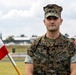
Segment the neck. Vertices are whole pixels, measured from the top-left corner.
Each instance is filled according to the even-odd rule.
[[[49,39],[55,39],[59,37],[60,33],[61,32],[47,32],[46,35]]]

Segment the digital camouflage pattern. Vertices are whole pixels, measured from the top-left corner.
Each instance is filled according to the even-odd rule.
[[[55,16],[59,18],[60,16],[61,18],[61,13],[63,9],[62,7],[55,4],[48,4],[47,6],[43,7],[43,8],[45,15],[46,19],[48,16]]]
[[[76,53],[76,49],[73,42],[70,42],[69,39],[68,39],[64,36],[61,34],[60,35],[57,39],[53,40],[50,40],[50,43],[49,40],[45,35],[40,38],[39,38],[33,42],[29,49],[28,50],[27,54],[28,52],[28,56],[29,55],[33,58],[34,62],[34,71],[33,75],[69,75],[70,73],[70,58]]]

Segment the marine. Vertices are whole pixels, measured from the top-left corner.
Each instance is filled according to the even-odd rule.
[[[76,44],[75,46],[74,42],[72,42],[60,32],[60,27],[63,21],[61,14],[61,13],[63,9],[62,7],[56,4],[49,4],[43,7],[44,13],[44,19],[43,21],[46,27],[46,33],[40,37],[35,40],[30,46],[27,51],[27,53],[24,63],[25,61],[26,67],[26,75],[76,75]]]

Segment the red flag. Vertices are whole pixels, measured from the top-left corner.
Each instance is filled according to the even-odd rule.
[[[9,53],[6,47],[0,38],[0,60],[3,58]]]

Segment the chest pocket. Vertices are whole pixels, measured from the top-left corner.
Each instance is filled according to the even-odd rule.
[[[40,50],[36,50],[34,54],[34,58],[35,56],[34,60],[38,62],[36,63],[42,63],[43,64],[47,63],[48,59],[47,60],[48,56],[49,55],[45,54],[45,49],[43,52]]]
[[[70,56],[69,51],[65,49],[66,50],[64,50],[58,54],[58,56],[60,60],[60,61],[64,62],[62,61],[70,61]]]

